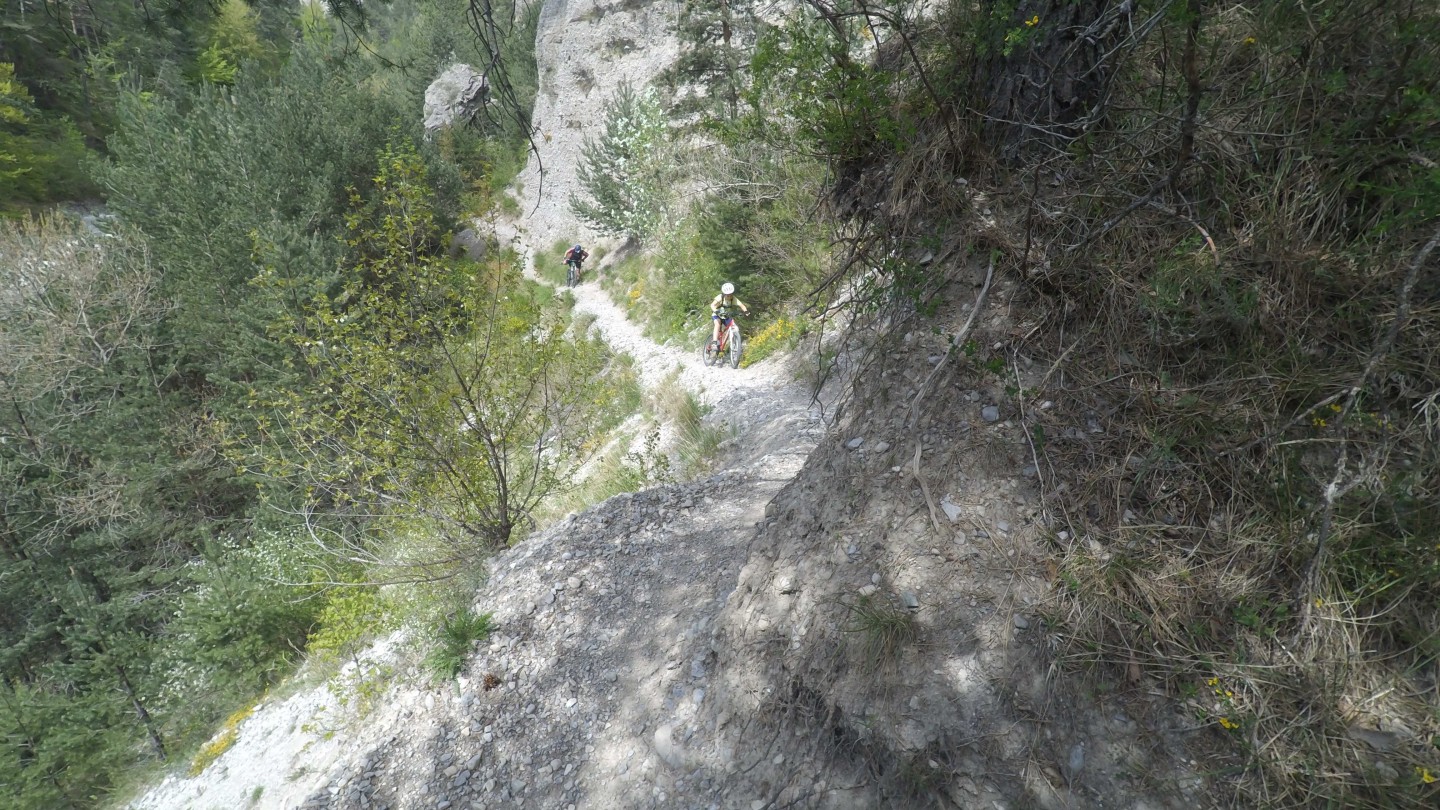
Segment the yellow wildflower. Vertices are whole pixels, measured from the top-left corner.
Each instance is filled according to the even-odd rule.
[[[1430,784],[1437,781],[1437,777],[1431,774],[1428,769],[1420,766],[1416,766],[1416,771],[1423,783]]]
[[[1226,717],[1220,717],[1218,720],[1221,726],[1227,730],[1232,730],[1238,728],[1239,724]]]
[[[1040,16],[1036,15],[1029,19],[1024,22],[1027,27],[1033,27],[1038,24]]]

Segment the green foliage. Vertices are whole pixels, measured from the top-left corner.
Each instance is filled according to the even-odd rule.
[[[444,617],[436,631],[432,649],[426,658],[425,662],[433,677],[439,680],[452,680],[458,675],[472,651],[474,643],[486,639],[492,631],[492,613],[479,614],[468,611]]]
[[[308,651],[320,660],[333,662],[356,658],[361,649],[383,632],[395,629],[397,623],[378,588],[358,580],[361,572],[353,571],[343,576],[350,581],[336,582],[326,593],[318,617],[318,628],[308,638]]]
[[[752,0],[729,0],[719,3],[708,0],[686,0],[681,7],[676,28],[682,47],[679,59],[660,76],[673,96],[686,91],[693,91],[678,98],[671,113],[678,115],[691,115],[697,112],[720,119],[734,119],[739,115],[742,90],[747,83],[751,48],[762,24],[757,13],[757,4]]]
[[[392,529],[413,518],[424,518],[445,542],[444,550],[404,561],[429,576],[446,575],[474,556],[507,546],[524,530],[537,503],[566,480],[566,464],[597,429],[614,397],[615,383],[600,371],[606,362],[602,345],[588,337],[568,337],[564,318],[526,291],[515,256],[495,252],[483,266],[444,260],[423,163],[412,149],[391,146],[381,155],[374,205],[354,196],[343,276],[334,291],[312,297],[298,322],[275,322],[274,335],[294,347],[307,384],[278,393],[255,391],[256,400],[277,415],[260,426],[261,454],[243,459],[324,508],[392,520]],[[265,271],[255,283],[277,295],[288,295],[284,277]],[[378,562],[391,550],[370,543],[363,555]]]
[[[796,319],[782,315],[746,339],[744,356],[742,360],[742,367],[748,367],[778,352],[791,348],[803,333],[803,325]]]
[[[845,630],[858,636],[862,659],[871,667],[894,664],[907,647],[919,640],[919,628],[912,613],[886,600],[870,596],[860,596],[855,603],[843,605],[850,618]]]
[[[58,682],[34,683],[8,680],[0,683],[0,733],[10,743],[0,750],[0,778],[5,786],[7,805],[22,810],[35,810],[92,804],[93,791],[104,784],[133,758],[125,744],[130,738],[123,695],[100,690],[70,691]]]
[[[375,150],[411,114],[400,99],[372,94],[364,87],[373,67],[357,59],[335,61],[316,48],[298,47],[275,80],[243,73],[233,88],[197,87],[185,104],[136,93],[122,98],[120,130],[110,143],[112,159],[101,174],[111,190],[109,203],[120,218],[142,229],[158,265],[165,268],[161,291],[178,306],[170,327],[173,344],[166,357],[176,385],[210,400],[207,405],[223,422],[249,422],[254,416],[245,397],[252,386],[285,386],[294,372],[285,365],[290,350],[266,334],[268,324],[297,314],[309,298],[336,285],[348,186],[370,193]],[[442,228],[447,226],[459,190],[457,174],[427,152],[439,193]],[[284,295],[263,294],[248,282],[263,271]]]
[[[357,191],[354,211],[381,210],[373,179],[378,144],[416,132],[413,89],[383,82],[377,59],[343,51],[354,39],[317,37],[288,48],[293,3],[160,3],[65,3],[1,5],[0,206],[6,210],[91,191],[82,178],[84,132],[94,145],[114,128],[110,160],[100,171],[118,222],[102,240],[63,220],[0,223],[0,364],[0,643],[0,737],[21,744],[0,746],[0,785],[16,807],[90,806],[140,760],[179,759],[210,735],[210,726],[285,674],[319,621],[321,647],[358,630],[353,603],[314,596],[341,567],[315,553],[310,532],[366,538],[364,521],[313,513],[307,533],[295,533],[281,512],[256,511],[260,489],[272,504],[303,507],[306,497],[229,463],[220,438],[245,434],[271,417],[247,397],[251,390],[305,392],[308,371],[294,345],[269,329],[301,321],[313,299],[341,292],[350,186]],[[436,234],[448,228],[460,187],[459,172],[438,149],[425,151]],[[515,164],[513,145],[493,146],[469,134],[448,158],[494,153]],[[225,88],[186,82],[202,55],[211,50]],[[274,276],[263,287],[248,283],[264,271]]]
[[[166,673],[166,686],[161,695],[164,707],[175,710],[199,701],[208,711],[192,711],[196,726],[180,729],[185,737],[199,732],[228,705],[270,687],[290,671],[296,651],[303,649],[313,627],[321,620],[322,601],[313,597],[318,588],[300,584],[307,580],[315,563],[302,556],[299,532],[262,532],[246,546],[232,540],[218,544],[200,563],[188,567],[186,589],[177,601],[176,613],[164,628],[165,647],[157,659],[157,669]]]
[[[14,65],[0,61],[0,215],[20,206],[70,198],[87,193],[90,187],[81,170],[85,150],[78,130],[64,117],[37,109],[27,88],[15,78]]]
[[[582,148],[583,160],[576,173],[585,196],[571,196],[571,210],[581,219],[603,233],[644,241],[654,236],[665,222],[675,179],[674,153],[662,109],[654,89],[637,90],[627,82],[622,84],[606,107],[604,130],[598,139],[587,137]]]
[[[894,100],[901,86],[901,73],[879,69],[866,56],[872,34],[865,15],[855,14],[838,18],[834,25],[811,18],[802,12],[760,36],[750,66],[754,81],[744,94],[748,109],[736,129],[744,140],[758,142],[836,162],[842,173],[885,153],[903,150],[915,133],[915,122],[896,116]],[[775,116],[777,109],[787,114]]]
[[[261,42],[258,32],[259,17],[244,0],[224,0],[219,7],[219,12],[210,27],[207,46],[196,56],[195,77],[207,83],[228,85],[233,84],[243,63],[257,61],[271,53]]]
[[[537,274],[553,287],[561,288],[566,287],[568,268],[564,261],[565,254],[574,243],[568,239],[559,239],[554,242],[548,252],[537,254],[534,259]],[[586,262],[589,267],[587,272],[594,274],[598,260],[592,255]]]
[[[253,712],[254,706],[237,711],[228,717],[215,737],[203,745],[192,760],[187,773],[191,777],[198,776],[233,745],[238,736],[239,727]]]
[[[738,295],[749,305],[757,318],[762,318],[778,304],[809,292],[823,257],[815,224],[799,207],[803,190],[758,202],[739,197],[713,197],[696,205],[688,216],[669,231],[659,245],[656,267],[632,283],[628,292],[645,301],[642,311],[653,334],[687,342],[709,327],[709,303],[725,281],[736,283]]]
[[[705,418],[711,411],[690,392],[671,379],[664,384],[655,396],[654,410],[676,429],[680,473],[692,474],[709,468],[717,456],[722,443],[733,436],[733,430],[725,423],[706,423]]]

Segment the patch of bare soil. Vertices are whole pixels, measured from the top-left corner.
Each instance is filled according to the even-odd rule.
[[[1082,678],[1058,665],[1050,632],[1058,583],[1053,551],[1058,532],[1041,507],[1039,473],[1030,437],[1021,427],[1019,389],[1035,386],[1045,372],[1010,347],[1027,329],[1010,283],[1001,279],[969,335],[971,343],[946,355],[948,343],[928,327],[954,335],[969,318],[974,291],[969,284],[951,285],[949,306],[931,323],[881,338],[859,379],[846,423],[822,442],[793,483],[772,502],[734,594],[717,622],[717,666],[721,679],[716,745],[736,752],[735,772],[749,783],[767,785],[770,807],[1203,807],[1210,802],[1192,757],[1207,735],[1141,678]]]

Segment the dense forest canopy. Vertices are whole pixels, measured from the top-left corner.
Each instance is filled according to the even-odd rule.
[[[485,208],[523,160],[526,106],[533,91],[533,14],[498,3],[488,44],[474,35],[466,3],[317,4],[282,2],[20,2],[0,8],[0,208],[12,218],[0,234],[0,411],[0,738],[0,790],[8,807],[93,805],[139,758],[186,756],[217,720],[288,672],[300,650],[349,645],[347,618],[333,583],[367,579],[362,570],[305,554],[302,539],[323,530],[349,544],[375,548],[375,511],[335,508],[365,486],[327,477],[328,514],[314,519],[318,495],[277,470],[340,468],[339,449],[299,443],[307,414],[335,413],[346,404],[324,401],[337,373],[378,375],[376,367],[334,369],[307,352],[297,334],[325,334],[339,316],[379,319],[417,291],[395,288],[378,268],[424,261],[435,270],[429,299],[471,290],[475,272],[517,280],[501,253],[484,269],[445,259],[445,237],[462,211]],[[420,131],[420,95],[439,69],[458,59],[488,67],[495,53],[508,55],[502,81],[515,102],[431,142]],[[416,343],[409,361],[432,366],[424,347],[450,349],[481,322],[451,318],[431,325],[441,333],[384,337]],[[500,341],[520,353],[536,338],[523,327],[552,319],[541,299],[502,314],[510,329]],[[105,200],[104,235],[74,219],[35,211],[43,202]],[[398,206],[429,208],[433,217],[423,229],[402,235],[389,224]],[[444,379],[473,369],[473,356],[434,372],[440,405],[448,401]],[[540,393],[509,392],[517,407],[532,405]],[[554,350],[599,351],[550,337]],[[474,312],[485,302],[456,300]]]

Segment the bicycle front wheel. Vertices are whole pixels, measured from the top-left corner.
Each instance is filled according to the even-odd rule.
[[[568,263],[567,286],[572,288],[576,286],[578,282],[578,267],[573,263]]]
[[[729,337],[729,361],[732,368],[738,368],[742,355],[742,339],[738,328],[732,326]]]

